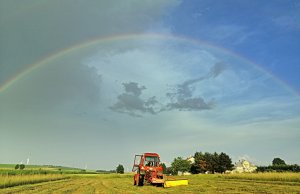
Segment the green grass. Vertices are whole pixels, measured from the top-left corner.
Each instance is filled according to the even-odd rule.
[[[38,169],[55,170],[61,169],[62,170],[80,171],[84,169],[78,168],[69,167],[63,166],[45,165],[25,165],[25,169],[37,170]],[[15,169],[16,164],[0,164],[0,169]]]
[[[300,184],[300,173],[285,172],[283,173],[254,173],[236,174],[230,174],[222,176],[223,177],[226,179],[238,179],[251,180],[270,181],[289,182],[299,182]]]
[[[32,184],[37,183],[51,181],[64,179],[68,178],[67,176],[51,174],[47,175],[40,174],[36,174],[34,175],[0,175],[0,188],[4,188],[22,185],[28,184]]]
[[[151,185],[146,185],[142,187],[133,186],[133,174],[127,174],[122,175],[114,174],[102,174],[70,175],[69,179],[33,184],[23,185],[4,189],[0,189],[0,193],[76,193],[82,193],[91,194],[95,193],[112,194],[136,194],[143,193],[147,194],[162,193],[178,194],[185,193],[190,194],[197,193],[273,193],[300,193],[300,183],[299,181],[300,173],[294,173],[294,175],[278,173],[269,173],[267,174],[237,174],[236,176],[230,175],[217,175],[219,174],[211,175],[196,175],[184,176],[184,178],[188,178],[189,182],[189,186],[185,186],[169,188],[156,187]],[[291,177],[293,178],[282,178],[285,176]],[[278,178],[272,179],[272,177],[282,177]]]
[[[43,174],[81,174],[92,173],[96,173],[96,171],[92,170],[88,170],[86,171],[82,169],[78,168],[66,167],[62,166],[44,165],[26,165],[24,170],[15,170],[15,164],[0,164],[0,175],[24,175]]]

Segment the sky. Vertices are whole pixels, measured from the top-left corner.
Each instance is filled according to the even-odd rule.
[[[29,157],[31,164],[49,164],[94,169],[115,169],[118,164],[123,164],[127,172],[132,168],[134,155],[146,152],[155,152],[161,155],[161,161],[169,165],[176,156],[187,157],[198,151],[207,152],[225,152],[236,162],[241,159],[247,159],[258,165],[269,165],[275,157],[280,157],[290,164],[300,163],[299,149],[300,129],[300,54],[300,2],[289,0],[257,0],[249,1],[227,0],[222,1],[212,0],[129,0],[119,1],[91,0],[87,1],[79,0],[52,1],[40,0],[0,0],[0,163],[25,163]]]

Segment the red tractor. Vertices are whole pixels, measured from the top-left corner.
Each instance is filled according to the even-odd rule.
[[[145,153],[141,155],[135,155],[134,163],[132,171],[136,172],[134,176],[134,185],[143,186],[145,181],[151,184],[162,185],[164,184],[163,173],[163,169],[161,165],[160,164],[160,158],[158,154],[154,153]]]
[[[183,185],[188,185],[188,180],[186,179],[180,179],[180,180],[169,177],[163,175],[163,169],[161,165],[160,164],[160,158],[158,154],[154,153],[145,153],[141,155],[135,155],[134,163],[132,171],[137,173],[134,174],[134,185],[143,186],[145,182],[149,183],[153,185],[168,187],[178,186]]]

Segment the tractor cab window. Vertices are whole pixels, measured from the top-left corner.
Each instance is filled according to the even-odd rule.
[[[147,166],[159,166],[159,161],[158,157],[154,156],[146,156],[145,158],[144,165]]]
[[[139,165],[140,163],[140,162],[142,155],[135,155],[134,164],[135,165]]]

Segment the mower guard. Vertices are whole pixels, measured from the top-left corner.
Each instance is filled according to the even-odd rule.
[[[188,180],[186,179],[173,179],[172,177],[172,179],[168,177],[168,179],[167,177],[164,181],[164,186],[165,188],[177,186],[184,186],[188,185]]]

